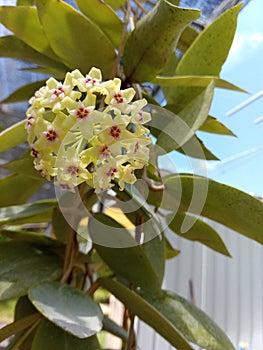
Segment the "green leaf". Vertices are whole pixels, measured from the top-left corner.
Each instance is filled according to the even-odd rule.
[[[25,203],[39,188],[43,184],[45,180],[41,179],[37,180],[32,178],[21,175],[14,174],[0,179],[0,191],[1,195],[0,200],[0,207],[4,207],[9,206],[21,204]]]
[[[4,130],[0,133],[0,152],[2,152],[8,149],[16,146],[20,144],[20,143],[24,143],[27,139],[27,135],[25,127],[26,120],[23,120],[19,122]]]
[[[171,259],[175,257],[180,254],[180,251],[174,248],[173,247],[167,238],[165,239],[166,247],[166,259]]]
[[[0,169],[4,169],[8,170],[13,173],[17,174],[21,174],[34,179],[39,180],[41,179],[41,176],[39,172],[34,168],[33,159],[29,151],[27,151],[19,158],[4,164],[0,165]]]
[[[0,103],[6,103],[21,102],[29,100],[34,94],[36,90],[37,90],[42,86],[44,85],[46,81],[44,80],[40,80],[42,81],[38,81],[31,83],[30,83],[19,88],[12,93],[4,99],[0,101]]]
[[[96,250],[101,257],[114,272],[120,275],[137,286],[140,286],[147,290],[154,290],[157,294],[162,284],[164,265],[164,259],[162,249],[162,237],[158,236],[146,243],[142,246],[137,244],[127,229],[105,214],[99,213],[89,219],[88,229],[92,239],[93,239]],[[156,252],[156,248],[161,257],[153,257]],[[148,232],[151,234],[154,236],[154,232]],[[145,231],[147,234],[147,229]]]
[[[36,8],[32,6],[0,6],[0,22],[5,26],[12,32],[20,39],[37,51],[43,54],[56,60],[58,60],[58,58],[55,54],[51,48],[48,40],[39,21],[39,20]]]
[[[212,80],[214,80],[215,86],[219,88],[232,90],[242,92],[247,92],[239,87],[225,80],[221,79],[216,76],[208,75],[180,75],[178,76],[157,76],[151,81],[152,83],[166,87],[207,87]],[[169,100],[169,96],[166,92],[166,96]],[[171,95],[173,94],[173,90],[171,90]]]
[[[61,247],[62,245],[56,240],[31,231],[21,229],[20,226],[4,226],[0,229],[0,233],[5,236],[10,238],[13,240],[21,242],[27,243],[35,247],[41,247],[39,248],[50,247]]]
[[[208,86],[196,97],[179,112],[178,116],[171,112],[156,106],[152,107],[153,110],[157,109],[158,114],[154,120],[154,125],[157,124],[156,118],[158,118],[158,127],[161,132],[157,140],[157,144],[166,151],[169,152],[182,146],[193,137],[194,134],[205,121],[209,112],[213,97],[214,89],[213,79]],[[164,123],[164,117],[171,120]]]
[[[187,218],[191,219],[188,215],[181,211],[177,211],[175,215],[170,213],[166,218],[169,228],[178,235],[186,239],[199,242],[220,253],[227,256],[230,256],[230,254],[221,238],[215,230],[211,226],[207,224],[202,220],[196,219],[193,224],[186,232],[182,232],[182,224]]]
[[[0,329],[0,344],[4,339],[8,338],[14,334],[18,333],[18,332],[23,330],[26,328],[27,328],[35,322],[40,318],[40,315],[38,313],[26,317],[17,321],[15,321]]]
[[[34,0],[17,0],[17,6],[24,6],[28,5],[30,6],[32,5],[33,7],[34,3]]]
[[[67,67],[60,63],[40,53],[32,48],[14,35],[0,37],[0,57],[6,57],[18,59],[36,64],[43,65],[49,67],[56,68],[59,72],[64,73],[68,71]]]
[[[172,323],[155,308],[149,303],[133,291],[129,289],[123,285],[111,279],[107,278],[102,278],[98,280],[101,285],[107,289],[121,301],[128,308],[136,315],[154,329],[169,342],[173,346],[174,346],[179,350],[193,350],[193,349],[180,332],[176,329]]]
[[[72,229],[69,224],[66,220],[59,207],[60,206],[55,206],[57,207],[54,207],[52,215],[52,224],[53,232],[55,236],[60,242],[67,243],[69,233]]]
[[[93,65],[101,69],[105,78],[109,77],[113,67],[116,54],[113,45],[97,25],[92,22],[86,17],[67,4],[61,1],[51,0],[36,0],[37,9],[45,32],[52,48],[67,66],[73,69],[79,68],[83,73],[87,73]]]
[[[240,4],[231,8],[220,16],[204,30],[199,35],[183,56],[177,68],[176,73],[179,75],[213,75],[218,76],[230,50],[236,29],[238,14],[243,4]]]
[[[75,0],[79,8],[84,14],[87,17],[99,27],[109,39],[115,47],[115,48],[119,48],[121,42],[123,29],[124,24],[119,17],[111,7],[105,3],[99,0],[88,0],[90,1],[82,0]]]
[[[23,243],[11,241],[13,242],[4,242],[0,243],[0,300],[9,299],[25,295],[30,287],[35,284],[44,281],[57,279],[61,273],[61,261],[55,256],[50,253],[42,251]]]
[[[203,141],[199,139],[196,135],[193,135],[193,137],[183,145],[183,148],[179,148],[175,150],[179,152],[186,155],[186,156],[200,159],[213,160],[219,160],[219,158],[215,155],[204,145]]]
[[[190,341],[206,349],[221,350],[233,350],[235,349],[228,338],[212,319],[209,318],[204,312],[182,297],[174,293],[166,291],[163,291],[162,296],[158,298],[154,297],[148,293],[141,291],[140,294],[144,299],[165,317]]]
[[[98,340],[96,336],[92,336],[88,338],[84,339],[80,339],[64,331],[47,320],[43,320],[40,325],[38,329],[32,345],[32,350],[66,350],[70,349],[83,350],[100,350],[101,348],[99,344]]]
[[[172,3],[175,1],[160,0],[153,9],[138,22],[128,38],[124,49],[123,60],[124,71],[128,81],[132,82],[135,81],[141,82],[151,80],[164,68],[175,48],[178,40],[182,32],[187,25],[199,17],[200,12],[196,10],[179,8]]]
[[[32,223],[43,222],[47,222],[51,220],[53,210],[56,205],[56,200],[42,200],[32,203],[15,206],[6,207],[0,209],[0,225],[12,224],[12,225],[16,224]]]
[[[102,328],[102,323],[103,315],[99,305],[88,296],[78,289],[68,285],[57,282],[45,282],[34,286],[29,291],[29,298],[38,311],[53,323],[65,331],[81,339],[89,337],[99,332]]]
[[[182,33],[182,34],[178,42],[177,48],[183,53],[187,52],[186,51],[191,45],[198,36],[199,34],[199,32],[191,26],[190,25],[186,27]]]
[[[241,6],[237,5],[224,13],[219,17],[209,26],[205,30],[201,32],[185,53],[178,65],[176,71],[176,75],[181,76],[191,75],[219,76],[222,66],[226,59],[233,40],[236,28],[237,16]],[[200,94],[200,88],[194,87],[175,87],[165,89],[166,100],[170,104],[174,104],[178,108],[177,112],[187,103],[193,99],[196,95]],[[226,88],[236,89],[236,87],[230,85],[226,82],[221,82],[219,79],[220,87]],[[228,27],[228,31],[224,29]]]
[[[208,116],[204,123],[199,129],[201,131],[202,131],[215,134],[225,135],[236,136],[234,133],[223,124],[216,119],[215,117],[209,116]]]
[[[109,5],[115,10],[117,10],[125,5],[126,1],[127,0],[105,0],[105,2]]]
[[[170,195],[175,198],[180,198],[178,192],[179,190],[181,196],[180,207],[185,211],[200,214],[200,207],[199,203],[203,199],[199,196],[203,196],[202,189],[208,185],[208,191],[201,215],[218,222],[262,244],[263,244],[263,203],[254,197],[234,188],[200,176],[192,175],[175,175],[169,176],[165,179],[165,186]],[[189,206],[193,192],[193,184],[200,189],[198,196],[195,201],[191,206]],[[175,203],[171,204],[171,209],[174,207]],[[178,181],[180,182],[180,186],[178,186]]]

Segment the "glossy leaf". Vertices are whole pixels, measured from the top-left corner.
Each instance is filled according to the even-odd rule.
[[[55,68],[62,73],[67,72],[67,67],[60,63],[42,54],[35,50],[31,47],[15,36],[13,35],[8,36],[0,37],[0,57],[6,57],[18,59],[36,64],[42,65]]]
[[[124,25],[121,20],[119,16],[114,12],[110,6],[103,2],[99,0],[88,0],[90,1],[82,0],[75,0],[79,8],[83,13],[87,17],[93,22],[99,26],[99,27],[105,34],[116,48],[120,48],[119,47],[122,37],[123,27]]]
[[[178,190],[181,192],[180,188],[178,189],[178,180],[182,187],[182,198],[181,196],[180,207],[184,210],[188,210],[194,213],[199,213],[200,208],[199,205],[194,205],[189,206],[192,197],[193,189],[193,183],[201,189],[208,184],[208,190],[205,203],[201,215],[218,222],[262,244],[263,244],[263,203],[259,200],[252,196],[232,187],[195,175],[173,175],[175,176],[170,176],[165,179],[165,185],[171,196],[178,199]],[[200,190],[198,195],[203,195]],[[171,203],[171,208],[175,206]],[[194,201],[197,204],[198,200]]]
[[[34,3],[34,0],[17,0],[17,3],[16,1],[17,6],[24,6],[28,5],[30,6],[32,5],[33,7]]]
[[[130,310],[142,320],[154,329],[169,342],[173,346],[180,350],[193,350],[193,349],[183,336],[172,323],[155,308],[148,302],[133,291],[129,289],[123,285],[111,279],[107,278],[102,278],[98,281],[103,287],[107,289],[125,305]]]
[[[37,51],[56,60],[59,58],[55,54],[51,48],[47,38],[39,21],[39,20],[36,8],[32,6],[0,6],[0,22],[5,26],[12,32],[20,39]]]
[[[9,299],[25,295],[30,287],[35,284],[44,281],[57,279],[61,273],[61,263],[59,259],[50,253],[46,253],[40,250],[23,243],[17,242],[4,242],[0,244],[0,300]]]
[[[166,247],[166,259],[171,259],[175,257],[180,254],[180,251],[174,248],[173,247],[167,238],[165,239]]]
[[[234,350],[235,348],[227,337],[211,318],[210,318],[201,310],[195,306],[189,301],[174,293],[166,291],[163,291],[162,296],[158,298],[154,297],[150,294],[143,291],[139,293],[142,297],[165,317],[190,341],[206,349],[221,350]]]
[[[2,152],[8,149],[16,146],[20,144],[25,142],[27,138],[27,132],[26,134],[25,124],[26,122],[27,121],[23,120],[19,122],[4,130],[0,133],[0,152]]]
[[[98,67],[102,70],[104,78],[109,77],[113,67],[115,56],[114,46],[96,24],[92,22],[86,17],[64,2],[53,0],[37,0],[36,3],[41,23],[52,48],[65,64],[72,69],[80,69],[83,73],[87,73],[92,66]]]
[[[185,29],[182,33],[182,34],[178,42],[177,48],[182,52],[185,53],[186,51],[191,45],[197,37],[199,34],[199,32],[194,28],[190,25],[185,28]]]
[[[102,323],[103,315],[99,305],[88,296],[81,291],[69,285],[56,282],[45,282],[34,286],[29,291],[29,298],[38,311],[53,323],[65,331],[81,339],[90,337],[98,332],[102,329]]]
[[[147,243],[146,242],[147,248],[143,249],[142,245],[138,245],[128,231],[121,225],[111,218],[103,214],[97,213],[94,218],[90,218],[88,229],[91,237],[95,242],[94,246],[101,257],[114,272],[120,275],[137,286],[140,286],[147,290],[154,290],[157,294],[162,283],[163,273],[164,256],[155,258],[153,253],[156,253],[155,249],[157,248],[160,254],[162,254],[161,245],[162,239],[159,235]]]
[[[220,253],[227,256],[231,256],[227,249],[223,241],[217,232],[209,225],[203,221],[198,219],[194,223],[186,232],[181,232],[182,224],[185,220],[188,215],[178,210],[175,215],[171,214],[166,217],[166,220],[169,225],[169,228],[178,235],[186,239],[199,242]]]
[[[153,79],[152,83],[166,87],[207,87],[212,80],[214,79],[215,87],[242,92],[247,92],[239,87],[225,80],[221,79],[216,76],[208,75],[180,75],[178,76],[158,76]]]
[[[15,175],[10,175],[0,179],[0,191],[1,195],[0,200],[0,207],[3,207],[15,205],[22,204],[28,200],[39,188],[43,184],[45,180],[40,178],[39,180],[33,179],[29,177],[23,175],[19,175],[13,174]]]
[[[164,68],[175,48],[178,40],[182,32],[187,25],[199,17],[200,12],[196,10],[186,9],[180,8],[174,5],[174,1],[160,0],[153,9],[138,22],[127,40],[124,50],[123,61],[124,71],[128,81],[148,81],[152,79]]]
[[[5,207],[0,209],[0,225],[13,224],[35,223],[38,222],[46,222],[50,221],[54,207],[56,206],[56,200],[43,200],[37,202],[26,204],[15,206]]]
[[[0,101],[0,103],[6,103],[21,102],[29,100],[34,94],[36,90],[37,90],[42,86],[45,84],[45,80],[40,80],[42,81],[38,81],[31,83],[30,83],[19,88],[13,92],[8,96],[7,97]]]
[[[234,133],[223,124],[214,117],[210,116],[208,116],[204,123],[199,129],[201,131],[202,131],[215,134],[225,135],[236,136]]]
[[[43,320],[40,325],[38,329],[32,345],[32,350],[66,350],[70,349],[83,350],[100,350],[101,348],[98,341],[96,336],[92,336],[85,339],[80,339],[64,331],[47,320]]]

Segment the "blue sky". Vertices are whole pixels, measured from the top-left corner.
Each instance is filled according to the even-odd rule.
[[[209,162],[207,169],[209,177],[240,189],[252,194],[263,197],[263,186],[262,182],[263,168],[263,122],[255,125],[254,120],[259,117],[263,116],[263,97],[232,116],[226,116],[227,112],[249,98],[252,95],[263,89],[263,23],[262,19],[263,9],[263,0],[252,0],[243,10],[239,16],[237,31],[230,53],[221,73],[221,77],[241,87],[250,93],[248,94],[217,89],[211,111],[211,115],[215,116],[235,133],[238,137],[220,136],[200,132],[199,135],[205,143],[207,147],[221,159],[221,162]],[[180,166],[185,167],[181,160],[177,163],[177,155],[176,159],[172,162],[178,165],[178,169],[182,171]]]

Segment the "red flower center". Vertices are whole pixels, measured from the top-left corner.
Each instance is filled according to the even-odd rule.
[[[107,171],[106,176],[113,178],[115,175],[117,171],[117,168],[111,168]]]
[[[114,95],[114,98],[117,104],[118,102],[120,104],[124,102],[124,100],[123,96],[119,93],[118,93]]]
[[[86,118],[89,114],[90,113],[88,109],[83,107],[80,107],[77,111],[76,115],[78,119],[82,119]]]
[[[118,139],[120,138],[121,133],[121,129],[116,125],[115,125],[111,127],[109,133],[113,138]]]
[[[56,141],[56,140],[58,137],[58,136],[57,132],[53,129],[52,129],[48,131],[47,131],[45,135],[46,139],[51,142]]]

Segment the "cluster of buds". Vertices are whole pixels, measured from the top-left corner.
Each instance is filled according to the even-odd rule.
[[[64,82],[59,82],[53,78],[47,80],[46,85],[40,88],[29,101],[30,106],[26,113],[27,117],[26,127],[28,134],[28,141],[30,145],[35,167],[43,177],[49,180],[54,179],[56,184],[65,189],[72,190],[81,183],[85,182],[99,192],[110,189],[116,181],[122,191],[126,183],[132,184],[136,181],[135,170],[141,169],[147,164],[149,157],[149,150],[148,146],[151,142],[148,129],[143,125],[152,119],[150,113],[141,110],[148,102],[144,99],[132,102],[135,92],[132,87],[121,91],[121,80],[117,78],[102,82],[101,70],[93,67],[87,75],[83,76],[79,70],[75,70],[66,74]],[[103,103],[103,108],[99,107]]]

